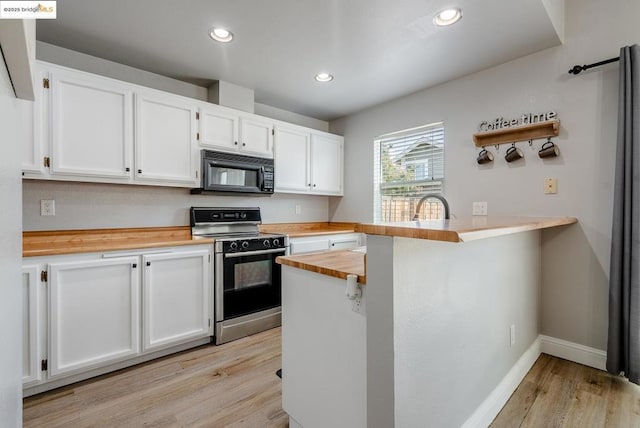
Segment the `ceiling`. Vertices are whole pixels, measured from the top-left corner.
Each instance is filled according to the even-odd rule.
[[[57,19],[37,21],[37,39],[52,44],[203,86],[222,80],[253,89],[256,102],[324,120],[331,120],[404,95],[559,44],[559,39],[541,0],[396,0],[198,0],[182,1],[156,0],[114,1],[92,0],[58,0]],[[432,24],[433,15],[451,4],[463,8],[463,20],[450,27],[437,27]],[[208,29],[214,26],[224,26],[234,33],[235,39],[229,44],[216,43],[208,37]],[[313,79],[320,70],[329,72],[336,77],[331,83],[320,84]]]

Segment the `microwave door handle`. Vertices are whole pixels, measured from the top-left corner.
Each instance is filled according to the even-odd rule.
[[[264,166],[261,166],[259,170],[258,179],[258,189],[262,191],[264,186]]]

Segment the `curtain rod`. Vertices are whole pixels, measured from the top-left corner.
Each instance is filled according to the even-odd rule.
[[[619,61],[619,57],[616,57],[594,63],[586,65],[581,65],[583,66],[577,65],[573,66],[567,73],[572,74],[576,75],[585,70],[603,65],[614,62]]]

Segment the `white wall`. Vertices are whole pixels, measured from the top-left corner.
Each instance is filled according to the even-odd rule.
[[[188,210],[189,206],[261,206],[264,223],[328,221],[328,196],[278,195],[269,197],[215,196],[190,195],[188,189],[182,189],[146,186],[138,186],[23,180],[23,215],[24,231],[40,230],[96,228],[172,226],[189,224]],[[207,100],[207,88],[194,85],[106,60],[37,41],[37,58],[41,60],[201,100]],[[258,114],[326,131],[329,123],[264,105],[256,105],[259,109]],[[54,199],[56,203],[56,217],[40,217],[40,199]],[[295,215],[295,205],[300,205],[301,213]]]
[[[23,228],[28,231],[43,230],[136,227],[153,227],[189,225],[189,206],[261,206],[263,223],[304,222],[311,221],[327,221],[328,197],[299,195],[276,195],[269,197],[190,195],[188,189],[168,188],[152,186],[138,186],[32,180],[23,180]],[[40,216],[40,199],[55,199],[56,216]],[[295,204],[301,206],[301,214],[295,214]]]
[[[20,142],[15,124],[19,123],[18,118],[18,106],[4,62],[0,54],[0,119],[0,272],[2,276],[0,283],[0,418],[2,426],[11,427],[21,426],[22,418],[22,389],[21,384],[22,362],[21,354],[22,344],[21,326],[22,322],[21,303],[22,296],[21,283],[21,207]]]
[[[445,171],[445,193],[456,216],[470,216],[473,201],[488,201],[489,215],[523,215],[576,216],[580,224],[565,233],[553,231],[543,233],[543,272],[542,333],[601,349],[606,347],[607,280],[608,276],[614,160],[617,112],[617,64],[611,64],[573,77],[566,73],[576,63],[583,64],[617,56],[621,46],[640,42],[640,27],[636,24],[640,11],[640,2],[624,0],[566,0],[565,44],[392,101],[331,123],[331,130],[345,136],[345,198],[330,201],[330,219],[334,221],[372,221],[373,139],[378,135],[444,120],[446,131]],[[507,165],[503,158],[506,147],[502,146],[492,165],[481,167],[474,162],[478,151],[473,145],[472,136],[480,122],[502,116],[511,117],[527,112],[542,112],[556,110],[562,123],[560,136],[554,139],[562,150],[559,158],[542,162],[534,153],[544,141],[536,141],[532,150],[524,143],[519,144],[526,154],[524,162]],[[558,195],[543,195],[544,177],[558,177]],[[571,261],[559,263],[560,256],[569,252],[574,255]]]

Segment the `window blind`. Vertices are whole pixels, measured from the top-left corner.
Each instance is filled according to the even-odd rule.
[[[375,211],[374,218],[378,221],[404,221],[411,220],[417,202],[421,196],[427,193],[442,193],[444,177],[444,128],[443,123],[437,123],[381,136],[375,139],[374,162],[374,199]],[[432,218],[441,214],[439,203],[427,204],[422,212],[422,218]]]

